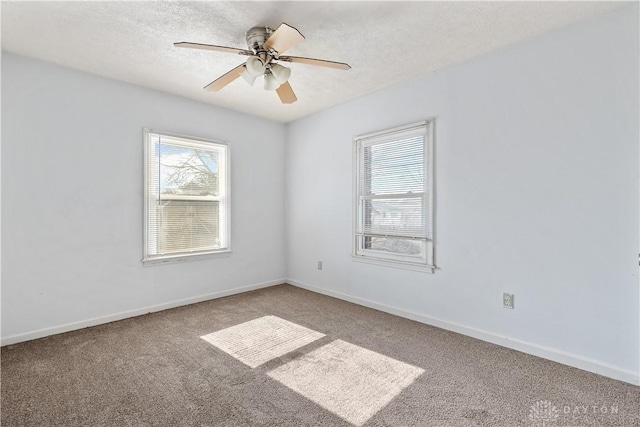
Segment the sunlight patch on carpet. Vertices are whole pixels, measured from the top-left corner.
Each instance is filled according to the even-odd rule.
[[[353,424],[360,426],[398,395],[425,371],[422,369],[341,340],[336,340],[269,372],[269,376],[324,408]]]
[[[275,316],[266,316],[221,330],[210,334],[201,336],[202,339],[234,357],[252,368],[259,366],[271,360],[304,346],[325,336],[326,335],[304,327]]]

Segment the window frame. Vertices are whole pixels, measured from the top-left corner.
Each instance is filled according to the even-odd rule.
[[[229,143],[222,141],[212,140],[199,137],[147,128],[143,128],[143,156],[144,160],[143,183],[143,251],[142,264],[147,265],[191,261],[231,255],[231,235],[230,212],[231,199],[230,190],[230,167],[231,161]],[[219,201],[220,230],[221,240],[227,241],[225,246],[219,249],[194,251],[163,255],[150,255],[149,246],[149,222],[150,217],[149,204],[150,190],[149,173],[151,164],[150,151],[151,135],[157,135],[186,140],[187,143],[192,142],[194,146],[199,145],[204,147],[209,146],[224,148],[224,160],[223,164],[224,172],[224,188],[220,187],[225,193],[221,196],[201,196]],[[184,196],[187,198],[199,196]]]
[[[352,256],[353,260],[392,267],[433,273],[436,268],[434,258],[434,232],[433,228],[434,206],[434,172],[433,149],[433,137],[434,117],[425,120],[353,137],[353,177]],[[424,254],[419,256],[389,253],[365,248],[365,233],[360,231],[360,215],[363,215],[361,205],[361,198],[365,197],[372,200],[377,198],[364,195],[361,170],[365,167],[363,158],[364,154],[363,147],[379,144],[384,140],[393,141],[394,135],[406,134],[414,132],[424,134],[424,180],[423,207],[425,211],[424,222],[426,233],[425,239],[415,238],[424,242],[423,248]],[[402,197],[398,195],[376,197],[378,198],[387,198]]]

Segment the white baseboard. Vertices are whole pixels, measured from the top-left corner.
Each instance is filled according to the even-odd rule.
[[[219,298],[233,295],[285,283],[287,279],[277,279],[269,281],[212,293],[204,295],[192,297],[127,311],[85,320],[37,330],[25,333],[2,337],[0,341],[2,346],[9,345],[53,335],[108,323],[150,313]]]
[[[505,347],[563,364],[594,373],[635,385],[640,385],[640,375],[631,371],[624,370],[607,363],[585,357],[560,350],[539,345],[475,328],[454,323],[361,298],[334,291],[321,288],[289,278],[286,283],[311,291],[333,297],[367,307],[375,309],[426,324],[465,335]]]

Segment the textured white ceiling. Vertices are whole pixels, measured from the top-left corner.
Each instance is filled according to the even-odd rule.
[[[279,121],[287,122],[337,104],[574,22],[624,6],[627,2],[309,2],[95,2],[46,2],[2,2],[2,49],[128,82]],[[282,105],[275,93],[265,91],[259,86],[251,87],[241,78],[217,93],[203,91],[203,87],[222,74],[243,62],[243,57],[225,53],[174,48],[173,42],[187,41],[245,48],[244,31],[255,25],[278,26],[282,21],[294,26],[307,37],[305,41],[286,52],[290,55],[311,57],[350,63],[352,70],[344,71],[291,63],[293,73],[290,82],[299,99],[292,105]]]

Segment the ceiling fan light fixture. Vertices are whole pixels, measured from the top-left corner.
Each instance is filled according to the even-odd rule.
[[[248,73],[253,76],[256,77],[263,75],[266,67],[262,60],[258,57],[253,56],[248,58],[245,67]]]
[[[269,91],[277,89],[280,85],[277,80],[274,74],[270,73],[268,73],[264,75],[264,89]]]
[[[287,82],[291,75],[291,69],[290,69],[279,64],[274,64],[272,65],[271,66],[271,71],[272,73],[275,77],[277,81],[280,85],[286,82]]]
[[[257,77],[251,74],[246,67],[245,67],[243,71],[240,74],[244,79],[250,86],[254,86],[253,85]]]

